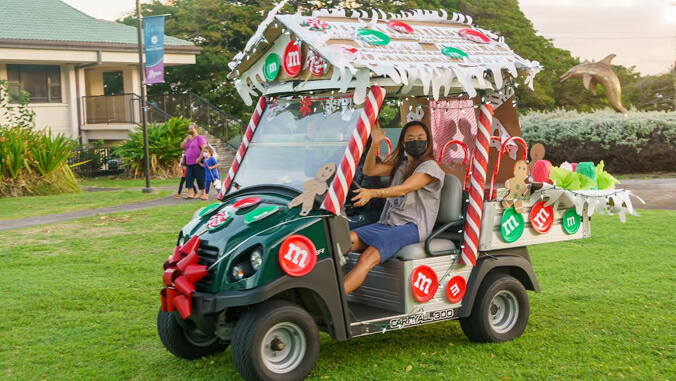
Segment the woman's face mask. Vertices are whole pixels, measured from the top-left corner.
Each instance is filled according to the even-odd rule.
[[[415,159],[416,159],[423,155],[426,150],[427,146],[427,140],[415,140],[409,141],[404,143],[404,148],[405,152]]]

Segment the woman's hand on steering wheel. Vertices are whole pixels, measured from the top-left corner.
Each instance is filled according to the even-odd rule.
[[[367,204],[371,199],[374,195],[374,190],[363,188],[358,188],[360,189],[355,189],[354,191],[357,195],[350,200],[353,201],[353,205],[356,207],[361,207]]]

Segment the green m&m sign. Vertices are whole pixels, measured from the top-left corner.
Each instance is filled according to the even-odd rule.
[[[278,75],[280,68],[280,60],[279,56],[275,53],[271,53],[266,57],[264,65],[264,74],[265,78],[269,81],[273,81]]]
[[[357,32],[357,36],[362,40],[371,44],[376,45],[382,46],[390,44],[390,37],[386,34],[382,32],[374,30],[368,29],[359,29]]]
[[[250,224],[261,220],[273,214],[279,210],[279,206],[264,206],[256,209],[250,212],[246,215],[244,220],[246,224]]]
[[[564,232],[571,235],[577,233],[581,225],[581,217],[577,214],[575,209],[571,208],[564,213],[562,220],[562,225]]]
[[[467,53],[457,48],[451,47],[445,47],[441,50],[444,55],[445,55],[450,57],[454,59],[460,59],[468,57]]]
[[[509,207],[511,208],[505,210],[502,217],[501,226],[501,231],[502,237],[505,242],[510,243],[517,241],[522,235],[524,231],[525,223],[523,216],[515,211],[514,207]]]

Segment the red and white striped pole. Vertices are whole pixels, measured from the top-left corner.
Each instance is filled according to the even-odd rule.
[[[488,163],[488,151],[493,113],[493,107],[487,103],[483,103],[479,109],[479,122],[477,132],[475,153],[472,164],[472,172],[470,180],[469,193],[469,200],[463,238],[461,262],[466,265],[471,266],[475,266],[477,257],[481,223],[483,202],[485,193],[486,172]]]
[[[235,158],[224,181],[217,198],[222,201],[223,196],[228,192],[231,184],[236,174],[250,142],[259,123],[262,115],[266,107],[266,97],[260,97],[256,105],[256,107],[243,137]]]
[[[376,121],[386,93],[385,89],[378,86],[372,86],[367,96],[366,102],[340,164],[329,188],[328,193],[323,202],[321,208],[335,214],[339,214],[342,208],[355,172],[355,169],[363,153],[365,145],[371,132],[371,127]]]

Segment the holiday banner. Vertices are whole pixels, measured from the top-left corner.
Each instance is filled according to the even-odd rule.
[[[164,83],[164,26],[165,16],[149,16],[143,18],[143,26],[144,40],[146,59],[145,72],[147,84]]]

